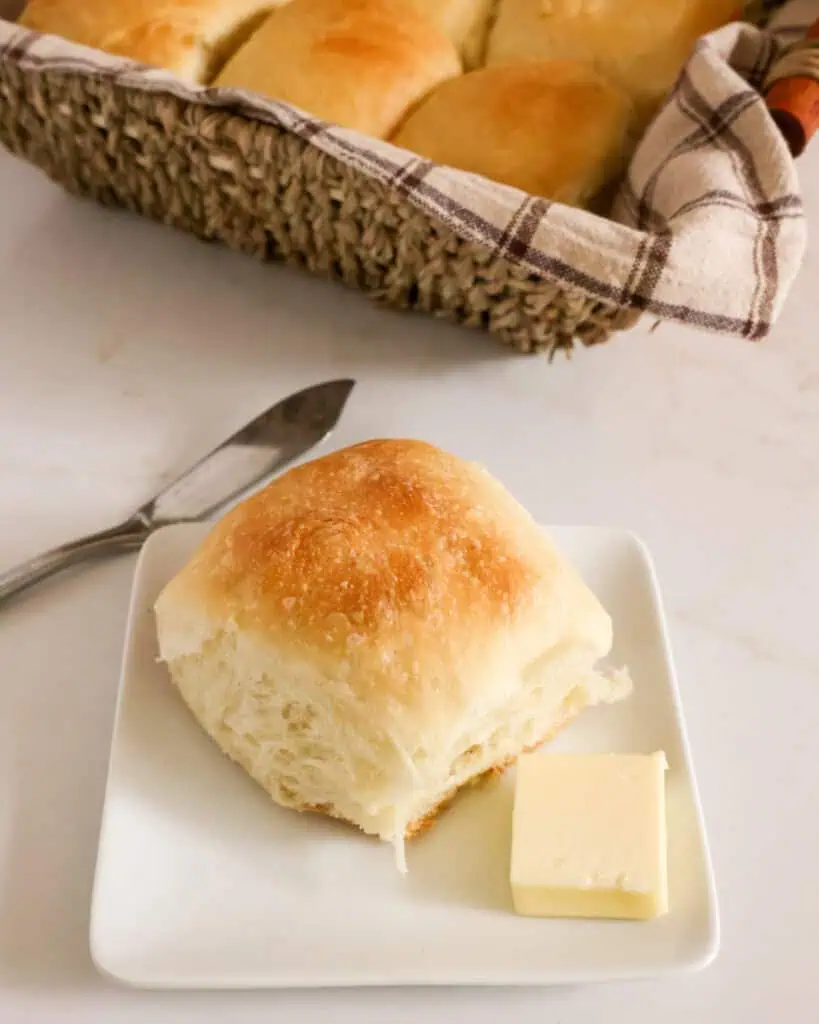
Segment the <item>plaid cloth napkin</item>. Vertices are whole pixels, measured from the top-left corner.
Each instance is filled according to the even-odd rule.
[[[482,243],[517,264],[600,299],[660,317],[755,340],[767,336],[799,267],[805,246],[805,225],[795,166],[757,90],[775,58],[819,16],[819,0],[795,0],[782,6],[768,2],[764,30],[746,23],[730,25],[701,40],[668,99],[639,144],[609,220],[540,199],[466,173],[434,165],[389,144],[326,124],[285,105],[254,98],[235,90],[188,87],[162,70],[149,69],[0,21],[0,61],[12,60],[25,68],[59,69],[115,79],[119,85],[171,93],[195,103],[222,108],[292,131],[322,151],[401,192],[412,203],[447,224],[462,237]]]

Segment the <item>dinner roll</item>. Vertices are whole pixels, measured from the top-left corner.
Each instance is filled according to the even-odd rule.
[[[483,60],[492,11],[496,4],[496,0],[408,0],[435,22],[442,31],[454,42],[460,53],[465,67],[470,69],[479,66]]]
[[[330,814],[394,844],[403,871],[403,838],[422,828],[459,788],[544,740],[584,707],[625,697],[631,685],[623,672],[604,674],[595,667],[613,643],[611,619],[574,569],[520,505],[483,469],[416,440],[380,440],[353,446],[291,470],[225,515],[155,603],[160,655],[183,699],[205,731],[282,806]]]
[[[407,0],[295,0],[275,12],[225,67],[216,84],[251,90],[291,104],[319,118],[377,137],[387,137],[410,107],[438,83],[461,72],[460,60],[452,42]]]
[[[432,161],[473,172],[539,196],[574,205],[591,205],[601,189],[621,171],[627,151],[631,109],[627,95],[588,66],[574,61],[522,62],[477,70],[442,84],[409,116],[394,137],[395,144],[415,152]]]
[[[691,52],[698,37],[739,16],[742,9],[742,0],[500,0],[497,17],[488,42],[487,63],[493,64],[522,59],[570,58],[590,62],[629,91],[643,116],[647,116],[667,93]]]
[[[147,64],[168,69],[189,82],[205,83],[216,73],[230,54],[246,39],[269,11],[287,0],[29,0],[20,20],[24,26]]]

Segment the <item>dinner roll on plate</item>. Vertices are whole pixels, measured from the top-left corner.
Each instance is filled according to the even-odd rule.
[[[193,83],[206,83],[219,69],[230,54],[246,39],[269,11],[287,0],[29,0],[20,20],[24,26],[147,64],[164,68]]]
[[[408,0],[294,0],[277,10],[227,64],[215,84],[247,89],[293,105],[321,119],[377,137],[387,137],[412,105],[438,83],[461,72],[461,63],[454,45],[440,29]]]
[[[741,15],[742,0],[500,0],[496,20],[488,42],[487,63],[492,64],[524,59],[570,58],[589,62],[627,89],[644,115],[648,115],[667,93],[691,52],[698,37]]]
[[[166,585],[155,605],[160,653],[181,696],[205,731],[282,806],[330,814],[394,844],[403,870],[403,840],[429,823],[438,809],[464,785],[538,744],[585,707],[625,696],[631,686],[624,673],[605,674],[595,666],[612,646],[612,621],[575,570],[520,505],[484,470],[419,441],[383,440],[356,445],[291,470],[225,515],[181,572]]]
[[[522,62],[476,70],[441,85],[406,119],[392,141],[430,160],[478,174],[529,193],[573,205],[593,205],[602,188],[623,169],[629,145],[631,106],[627,95],[587,65],[572,61]]]

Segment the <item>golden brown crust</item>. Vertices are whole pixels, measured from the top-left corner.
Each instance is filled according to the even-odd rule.
[[[25,26],[150,65],[165,68],[190,81],[204,82],[217,70],[231,48],[239,45],[260,19],[274,7],[288,0],[29,0],[19,22]]]
[[[532,194],[574,205],[586,205],[608,180],[618,176],[625,162],[632,110],[628,96],[589,66],[573,61],[554,60],[546,62],[528,61],[481,69],[447,82],[438,88],[408,117],[392,141],[432,161],[482,175]]]
[[[461,72],[461,64],[455,46],[437,26],[404,0],[294,0],[275,13],[225,67],[215,84],[247,89],[294,105],[317,117],[377,137],[387,137],[412,105],[438,83]]]
[[[167,586],[156,604],[165,659],[200,650],[207,637],[201,631],[229,628],[252,640],[305,660],[329,678],[344,677],[344,690],[373,716],[385,713],[384,728],[396,727],[409,743],[460,711],[504,676],[515,674],[556,644],[579,643],[602,658],[611,646],[611,621],[595,597],[530,516],[486,471],[420,441],[382,440],[356,445],[293,469],[230,512],[211,532],[187,566]]]
[[[408,0],[420,11],[437,25],[453,42],[461,54],[465,67],[471,69],[480,65],[483,59],[490,22],[497,0]]]
[[[496,64],[525,59],[548,60],[565,58],[588,62],[625,88],[646,116],[668,90],[691,51],[698,37],[741,15],[742,0],[547,0],[501,0],[496,21],[488,42],[487,63]]]

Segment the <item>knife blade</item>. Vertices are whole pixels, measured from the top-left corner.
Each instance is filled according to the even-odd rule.
[[[249,491],[276,470],[291,462],[323,440],[336,425],[355,382],[345,378],[328,382],[300,391],[277,403],[206,455],[135,513],[146,524],[162,524],[205,519]]]
[[[0,574],[0,601],[24,590],[57,572],[88,558],[137,548],[159,527],[180,522],[194,522],[206,519],[240,498],[286,465],[305,453],[327,437],[337,424],[355,384],[353,379],[338,379],[311,386],[280,400],[202,458],[123,522],[109,529],[75,540],[37,556]]]

